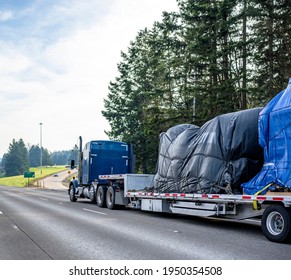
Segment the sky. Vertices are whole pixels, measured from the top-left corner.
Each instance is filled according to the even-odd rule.
[[[14,138],[17,142],[21,137],[28,146],[40,144],[51,152],[72,149],[81,135],[84,143],[93,140],[109,139],[104,131],[110,130],[110,126],[101,113],[104,107],[103,100],[107,97],[109,81],[114,81],[118,74],[117,65],[121,60],[121,51],[127,52],[130,41],[134,41],[138,32],[146,27],[151,28],[155,21],[161,21],[163,11],[178,11],[176,0],[25,0],[0,0],[0,158],[8,151],[9,145]]]

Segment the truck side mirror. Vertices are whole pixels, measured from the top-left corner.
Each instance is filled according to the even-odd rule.
[[[71,160],[70,168],[73,169],[75,168],[75,161],[73,160]]]

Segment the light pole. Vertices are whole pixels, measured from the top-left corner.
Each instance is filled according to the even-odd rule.
[[[39,123],[40,127],[40,172],[42,175],[42,124],[44,123]]]

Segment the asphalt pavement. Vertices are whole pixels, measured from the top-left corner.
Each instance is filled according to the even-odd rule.
[[[77,176],[77,171],[76,169],[72,170],[68,169],[69,170],[62,171],[49,176],[41,180],[39,180],[33,185],[43,188],[57,190],[68,189],[68,186],[67,186],[63,183],[65,179],[73,174],[76,174]]]
[[[80,199],[76,202],[70,202],[66,189],[26,188],[21,188],[0,186],[0,260],[41,260],[45,259],[66,260],[106,260],[110,259],[125,260],[164,260],[168,259],[185,260],[237,260],[256,260],[260,259],[289,260],[291,255],[291,245],[272,243],[264,237],[259,226],[246,224],[184,216],[159,213],[151,213],[129,209],[117,210],[110,210],[106,208],[99,208],[85,199]]]

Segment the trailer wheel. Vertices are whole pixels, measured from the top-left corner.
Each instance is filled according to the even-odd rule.
[[[75,187],[72,185],[70,185],[69,193],[70,201],[72,202],[76,202],[77,200],[75,193]]]
[[[95,203],[96,201],[96,199],[94,187],[92,183],[89,188],[89,198],[92,203]]]
[[[113,187],[109,187],[107,190],[106,195],[106,204],[107,208],[112,210],[113,209],[115,208],[115,191]]]
[[[106,206],[106,187],[104,186],[99,186],[96,193],[96,202],[98,207],[103,208]]]
[[[262,216],[262,229],[263,233],[267,239],[273,242],[283,242],[288,241],[291,237],[291,214],[289,209],[287,209],[281,205],[272,205],[268,207],[267,207]]]

